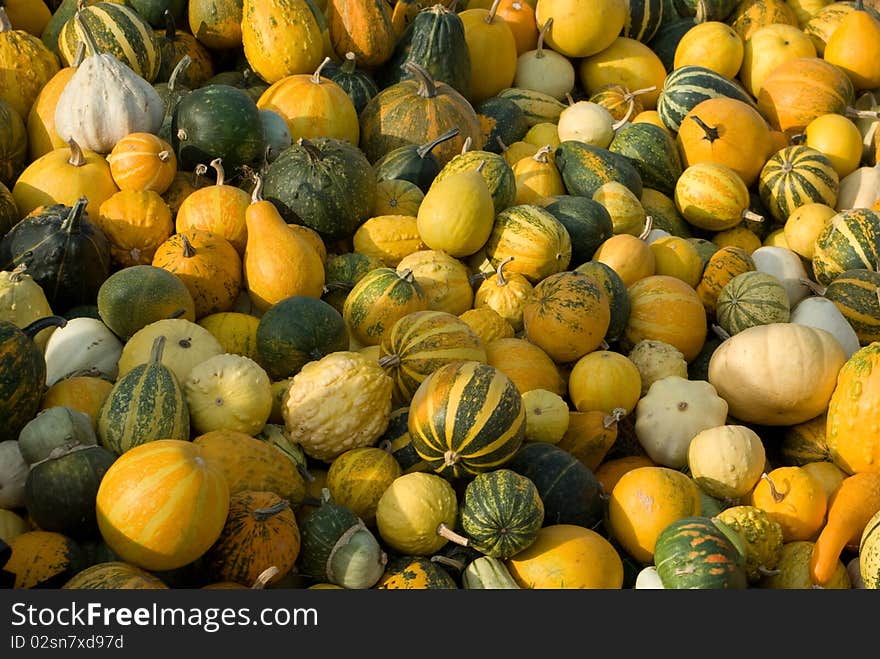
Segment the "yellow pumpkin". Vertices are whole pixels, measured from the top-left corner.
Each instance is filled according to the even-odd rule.
[[[639,98],[645,110],[655,110],[666,73],[661,59],[652,49],[638,40],[618,35],[606,48],[581,60],[578,65],[578,73],[580,82],[587,94],[591,96],[600,90],[610,85],[621,85],[632,91],[650,90],[640,94]]]
[[[765,511],[770,518],[779,523],[782,528],[784,542],[813,540],[824,525],[827,508],[827,497],[821,483],[801,467],[795,466],[784,466],[775,468],[763,475],[750,494],[750,504]]]
[[[833,208],[821,203],[811,203],[797,207],[786,220],[783,229],[785,245],[805,259],[812,260],[816,239],[821,232],[835,215],[837,211]]]
[[[468,310],[459,314],[459,318],[467,324],[479,336],[482,343],[486,345],[497,339],[513,338],[515,333],[514,328],[493,309],[486,307],[481,307]]]
[[[387,267],[397,267],[403,258],[417,251],[427,249],[427,245],[423,242],[418,229],[418,218],[413,216],[395,214],[371,217],[358,227],[353,236],[353,246],[355,252],[377,258]]]
[[[259,325],[259,318],[250,314],[232,311],[226,311],[209,314],[199,318],[196,323],[208,330],[218,341],[226,353],[241,355],[256,360],[257,356],[256,347],[256,332]]]
[[[649,245],[641,236],[637,237],[630,234],[616,234],[603,241],[594,254],[592,259],[605,264],[614,270],[628,288],[645,277],[654,275],[656,271],[656,261],[655,256]]]
[[[655,274],[672,276],[682,280],[694,289],[698,286],[703,270],[703,263],[698,251],[692,242],[679,236],[662,236],[649,244],[655,258]]]
[[[841,180],[860,166],[863,153],[862,136],[857,126],[849,119],[841,114],[829,113],[818,116],[806,125],[804,145],[815,149],[824,154],[830,161]]]
[[[566,193],[565,186],[561,175],[549,155],[555,146],[549,144],[542,147],[531,157],[523,158],[513,166],[516,190],[514,203],[519,204],[542,203],[546,198]]]
[[[744,49],[743,40],[731,26],[721,21],[707,21],[694,25],[683,35],[676,48],[674,55],[673,68],[696,65],[705,67],[731,80],[737,76],[743,61]]]
[[[511,379],[521,394],[534,389],[544,389],[563,396],[566,392],[567,383],[548,354],[538,346],[524,339],[512,337],[496,339],[485,344],[487,362]]]
[[[611,45],[624,26],[627,14],[627,3],[620,0],[544,0],[535,4],[536,24],[543,27],[552,18],[553,24],[545,38],[548,45],[554,50],[570,58],[583,58],[602,52]]]
[[[244,0],[241,5],[239,33],[245,56],[249,64],[258,75],[269,84],[273,84],[287,76],[304,74],[314,70],[320,64],[324,51],[323,33],[317,19],[306,0]],[[192,26],[192,9],[190,9],[190,25]],[[195,37],[200,38],[199,34],[194,31]],[[210,48],[215,46],[205,43]],[[230,46],[238,45],[233,42]]]
[[[568,395],[578,412],[598,411],[609,414],[620,407],[627,415],[633,410],[641,396],[641,377],[639,371],[633,362],[620,353],[608,350],[596,350],[582,357],[575,363],[568,380]]]
[[[398,272],[411,271],[413,278],[422,288],[428,302],[427,309],[435,311],[443,311],[456,315],[464,313],[474,305],[474,293],[470,280],[468,268],[463,262],[442,251],[437,250],[419,249],[405,256],[397,263]]]
[[[830,36],[826,44],[823,56],[824,60],[839,67],[848,75],[857,91],[880,87],[880,21],[865,9],[860,3],[856,3],[856,9],[844,16]]]
[[[348,508],[370,526],[375,525],[377,506],[385,491],[402,473],[401,466],[388,451],[375,447],[361,447],[351,449],[337,456],[331,463],[327,473],[326,486],[334,503]]]
[[[26,116],[27,123],[29,160],[33,161],[54,149],[67,146],[55,130],[55,111],[59,96],[68,82],[76,71],[76,66],[63,67],[50,78],[40,90]]]
[[[795,25],[785,24],[769,24],[754,31],[749,39],[745,41],[742,65],[739,74],[739,78],[745,88],[754,97],[758,97],[764,80],[774,69],[784,62],[801,57],[817,57],[816,48],[808,35]]]
[[[174,225],[169,207],[158,193],[152,190],[123,190],[112,195],[101,204],[97,217],[93,217],[93,222],[103,231],[109,242],[113,261],[120,267],[151,264],[158,247],[170,237],[174,229]]]
[[[414,472],[398,476],[385,489],[378,501],[375,514],[376,527],[382,540],[393,550],[408,555],[430,555],[440,550],[449,540],[436,530],[442,524],[451,529],[455,527],[458,511],[457,497],[449,481],[436,474],[424,472]]]
[[[532,294],[534,287],[524,275],[515,272],[507,274],[504,271],[506,265],[515,260],[516,256],[510,256],[502,261],[497,268],[495,274],[489,276],[481,283],[474,296],[473,307],[478,308],[488,307],[495,311],[513,327],[514,331],[519,331],[523,329],[523,310],[526,302]]]
[[[457,13],[461,20],[471,63],[470,92],[468,99],[475,105],[505,89],[511,87],[516,73],[518,55],[515,36],[513,32],[504,19],[496,16],[499,2],[494,2],[490,9],[470,8]]]

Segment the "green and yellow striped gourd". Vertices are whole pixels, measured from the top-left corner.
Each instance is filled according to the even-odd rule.
[[[863,346],[875,341],[880,341],[880,273],[873,270],[859,268],[846,271],[834,278],[828,285],[823,293],[824,297],[831,300],[837,307],[856,332],[859,342]]]
[[[728,334],[733,335],[750,327],[775,323],[785,323],[789,321],[790,313],[790,305],[788,296],[782,283],[775,276],[759,271],[748,271],[734,277],[723,288],[717,299],[716,311],[718,323]]]
[[[862,269],[877,271],[880,267],[880,213],[866,208],[846,209],[833,217],[816,237],[812,262],[814,278],[820,284],[825,286],[847,270]]]
[[[781,149],[766,162],[759,175],[758,191],[762,204],[778,222],[784,223],[796,209],[807,204],[821,203],[835,208],[839,187],[839,177],[830,160],[818,150],[804,145],[793,145]]]
[[[154,340],[148,362],[134,367],[117,380],[99,410],[96,431],[101,444],[110,451],[120,455],[136,446],[159,439],[173,439],[185,441],[190,440],[190,418],[183,390],[172,370],[161,362],[166,338],[161,335]]]
[[[371,271],[359,280],[349,293],[343,306],[343,316],[350,335],[364,346],[379,345],[397,320],[412,312],[426,310],[428,306],[428,299],[423,289],[409,269],[399,272],[393,268],[381,267]]]

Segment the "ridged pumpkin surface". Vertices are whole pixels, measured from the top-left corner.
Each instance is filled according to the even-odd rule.
[[[495,367],[478,362],[458,362],[441,367],[422,382],[411,401],[408,425],[413,444],[420,456],[438,473],[455,477],[483,472],[503,465],[516,451],[524,440],[525,426],[525,413],[520,393],[510,379]]]
[[[880,268],[880,213],[862,207],[843,211],[834,216],[816,238],[812,263],[815,279],[818,283],[826,286],[839,275],[848,270],[861,269],[876,271]]]
[[[9,30],[2,31],[0,39],[0,95],[23,119],[27,116],[41,89],[60,69],[58,58],[39,38],[21,30]]]
[[[718,296],[716,311],[719,325],[727,332],[732,335],[752,326],[788,322],[790,313],[789,298],[781,282],[774,276],[767,272],[744,272],[732,278],[724,287]]]
[[[711,256],[695,289],[709,317],[714,319],[718,296],[728,282],[736,276],[743,273],[755,270],[755,265],[749,254],[742,247],[728,246],[720,249]]]
[[[828,285],[824,293],[825,298],[832,300],[856,332],[861,346],[880,340],[880,282],[880,273],[868,269],[858,268],[843,272],[834,278]]]
[[[486,253],[493,268],[497,268],[501,262],[512,256],[515,258],[506,266],[508,272],[516,272],[525,276],[531,283],[535,284],[548,276],[566,270],[571,258],[571,239],[563,224],[550,213],[539,206],[528,204],[508,207],[496,215],[492,230],[485,246]]]
[[[79,572],[61,587],[65,589],[75,589],[92,590],[99,589],[116,590],[125,589],[148,590],[160,590],[169,588],[163,581],[154,575],[138,567],[122,561],[112,561],[97,564],[89,567]]]
[[[396,321],[409,313],[426,310],[428,302],[423,290],[413,277],[411,272],[401,273],[390,268],[383,267],[373,270],[361,279],[347,296],[343,309],[343,316],[351,335],[363,345],[379,345]]]
[[[783,149],[772,156],[762,168],[759,181],[759,194],[762,202],[776,220],[784,223],[796,209],[807,204],[820,203],[832,208],[836,206],[839,187],[839,177],[828,157],[817,150],[803,145],[795,145]]]

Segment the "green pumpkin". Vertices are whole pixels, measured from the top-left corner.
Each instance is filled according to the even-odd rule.
[[[478,104],[476,110],[483,124],[489,127],[486,136],[484,150],[501,154],[507,146],[523,139],[529,128],[524,111],[511,99],[498,96],[494,96],[484,100]]]
[[[19,214],[15,200],[7,186],[0,182],[0,236],[5,235],[19,220]]]
[[[643,186],[657,190],[669,196],[674,195],[676,181],[684,170],[678,148],[670,135],[660,127],[649,123],[629,123],[618,129],[607,150],[628,157],[640,175]]]
[[[302,296],[294,296],[277,302],[261,316],[256,333],[257,362],[264,368],[271,379],[276,381],[292,377],[309,361],[318,360],[332,352],[346,350],[349,346],[349,336],[342,314],[323,300]]]
[[[514,87],[499,91],[497,96],[513,101],[522,110],[529,128],[539,123],[557,123],[561,112],[567,107],[564,103],[549,95],[538,91]]]
[[[860,345],[865,346],[874,341],[880,341],[880,273],[870,269],[858,268],[843,272],[830,281],[823,294],[825,298],[831,299],[856,332]]]
[[[49,458],[31,466],[25,486],[25,507],[34,523],[42,530],[58,532],[77,539],[99,537],[99,532],[95,510],[95,500],[102,477],[117,458],[114,454],[100,446],[73,444],[55,450]]]
[[[507,468],[501,468],[477,475],[466,487],[459,512],[461,528],[469,540],[469,546],[488,556],[504,560],[527,548],[535,540],[544,520],[544,505],[537,488],[531,480]]]
[[[102,445],[118,456],[136,446],[159,439],[174,439],[185,441],[190,440],[190,418],[183,390],[172,370],[161,362],[166,337],[160,336],[154,341],[148,362],[134,367],[114,383],[99,411],[97,419],[97,435]]]
[[[654,563],[664,587],[668,589],[742,589],[748,587],[743,557],[727,535],[708,517],[686,517],[671,523],[658,535],[654,549]]]
[[[57,316],[50,316],[35,321],[21,329],[11,321],[0,320],[0,416],[4,421],[0,426],[0,441],[17,440],[20,432],[34,417],[38,410],[43,396],[46,376],[46,366],[42,351],[33,341],[33,337],[47,327],[62,327],[67,323],[64,318]]]
[[[325,265],[325,285],[322,299],[342,314],[345,300],[350,292],[361,278],[374,269],[383,267],[383,262],[377,257],[356,252],[348,252],[341,254],[329,255]]]
[[[654,37],[665,17],[664,6],[667,0],[628,0],[628,12],[621,36],[633,39],[647,44]]]
[[[608,328],[605,335],[606,342],[611,343],[616,342],[625,330],[631,310],[631,305],[626,285],[622,279],[613,268],[604,263],[590,260],[578,266],[574,270],[593,277],[596,281],[605,291],[609,299],[611,316]]]
[[[22,428],[18,438],[21,455],[29,465],[34,465],[49,458],[53,452],[67,445],[97,445],[97,437],[93,428],[91,418],[84,412],[65,406],[54,406],[42,410]]]
[[[459,127],[454,127],[422,145],[403,145],[393,149],[378,159],[373,165],[377,182],[385,180],[395,180],[402,179],[413,183],[426,193],[441,169],[439,162],[433,152],[438,145],[458,135],[460,131]]]
[[[681,123],[691,110],[702,101],[711,98],[726,97],[741,101],[757,109],[755,101],[747,91],[739,84],[710,69],[695,65],[687,65],[671,71],[664,81],[657,103],[657,111],[662,122],[671,132],[677,133]]]
[[[361,111],[370,99],[378,93],[379,87],[370,73],[357,67],[356,55],[352,52],[347,52],[344,61],[340,64],[331,61],[327,63],[322,71],[322,76],[338,84],[351,99],[357,113]]]
[[[697,23],[693,17],[681,17],[677,12],[672,11],[668,19],[665,12],[661,23],[654,35],[647,43],[650,49],[658,56],[667,72],[671,74],[674,70],[674,61],[675,51],[684,34]],[[668,5],[670,0],[664,0]]]
[[[642,192],[642,177],[629,158],[604,148],[573,140],[565,140],[556,148],[554,157],[556,166],[559,171],[568,194],[592,198],[597,189],[606,182],[615,181],[624,185],[639,198]]]
[[[318,232],[325,239],[350,238],[360,225],[370,217],[374,206],[376,177],[370,164],[361,150],[345,141],[329,138],[318,138],[313,140],[301,139],[280,153],[267,169],[264,177],[263,198],[273,203],[287,222],[304,225]]]
[[[556,524],[573,524],[592,528],[602,520],[604,512],[599,483],[593,472],[568,451],[546,442],[525,442],[505,466],[532,481],[536,486],[544,506],[544,526]]]
[[[126,3],[146,19],[151,26],[155,28],[160,28],[165,25],[166,13],[180,23],[184,18],[187,0],[126,0]]]
[[[735,276],[724,286],[718,296],[716,304],[716,315],[718,323],[728,334],[733,335],[753,326],[775,323],[785,323],[789,321],[790,313],[790,302],[784,286],[775,276],[759,271],[748,271]]]
[[[783,224],[794,211],[801,206],[813,203],[820,203],[833,208],[836,204],[839,187],[839,177],[828,157],[816,149],[803,145],[793,145],[782,149],[769,158],[760,172],[758,189],[761,202],[776,221]]]
[[[563,224],[570,236],[572,247],[569,268],[575,268],[591,260],[598,247],[613,234],[613,222],[607,209],[601,204],[587,197],[574,195],[560,195],[543,208]]]
[[[409,473],[413,471],[429,471],[430,467],[426,461],[421,458],[412,443],[408,428],[409,406],[403,406],[392,411],[385,433],[381,436],[376,445],[390,452],[401,467],[402,473]]]

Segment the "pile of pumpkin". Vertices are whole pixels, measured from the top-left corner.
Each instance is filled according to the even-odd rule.
[[[875,0],[476,0],[438,4],[420,0],[4,0],[0,20],[0,573],[13,587],[116,588],[746,588],[880,588],[880,51],[880,3]]]

